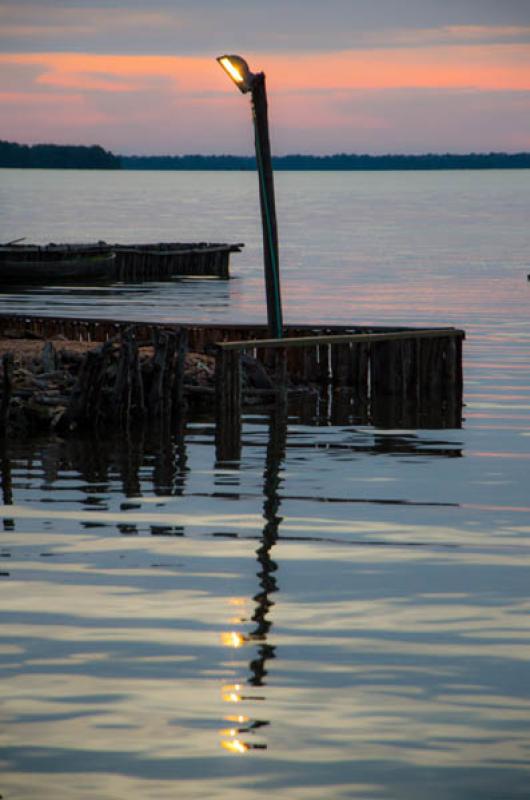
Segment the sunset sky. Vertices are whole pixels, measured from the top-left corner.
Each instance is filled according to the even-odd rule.
[[[217,55],[236,52],[246,57],[253,70],[266,72],[274,153],[395,152],[530,151],[530,0],[245,0],[169,0],[98,2],[75,0],[0,1],[0,138],[14,141],[97,144],[122,154],[252,153],[252,137],[249,100],[235,89],[214,60]]]

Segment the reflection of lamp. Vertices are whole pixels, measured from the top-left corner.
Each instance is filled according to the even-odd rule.
[[[221,633],[221,641],[224,646],[235,648],[235,649],[240,647],[248,641],[248,638],[241,634],[237,632],[232,631],[232,632]]]
[[[228,685],[223,687],[222,694],[222,698],[224,702],[229,702],[236,703],[241,702],[242,698],[240,693],[242,686],[239,684],[235,684],[233,685]]]
[[[281,408],[271,415],[263,487],[264,498],[263,515],[265,522],[260,545],[256,551],[259,568],[258,574],[260,590],[253,598],[257,605],[251,619],[256,623],[255,630],[245,634],[235,631],[221,632],[221,641],[224,646],[235,649],[255,641],[260,641],[256,658],[249,662],[251,676],[246,682],[254,687],[265,685],[267,661],[276,657],[275,647],[267,643],[268,634],[272,623],[267,617],[274,603],[270,598],[271,594],[278,591],[276,576],[277,564],[271,557],[271,551],[278,539],[279,526],[282,520],[279,513],[281,503],[279,491],[281,480],[281,466],[285,456],[287,425],[285,409]],[[230,714],[224,718],[233,725],[220,731],[221,736],[226,737],[220,744],[229,752],[242,754],[250,750],[266,750],[268,745],[252,741],[257,730],[270,724],[267,720],[251,719],[243,714]],[[224,702],[237,704],[247,700],[266,700],[261,696],[243,694],[242,683],[235,683],[222,686],[222,698]],[[245,606],[245,598],[236,597],[229,600],[232,606]],[[245,736],[246,741],[241,740],[240,736]],[[251,735],[250,742],[246,735]]]
[[[249,745],[245,743],[238,739],[234,739],[230,740],[225,740],[221,742],[221,746],[225,749],[231,752],[242,754],[246,752],[250,749]]]
[[[263,237],[265,279],[269,335],[273,338],[282,338],[283,328],[280,287],[277,227],[272,166],[268,125],[267,102],[264,73],[252,73],[244,59],[237,55],[224,55],[217,58],[218,62],[242,93],[251,92],[255,138],[256,159],[258,171]]]

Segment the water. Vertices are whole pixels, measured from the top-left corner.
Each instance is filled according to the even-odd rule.
[[[358,798],[462,800],[528,798],[530,742],[529,618],[530,514],[528,491],[530,416],[528,285],[530,184],[522,172],[278,174],[276,183],[282,247],[282,281],[286,320],[387,324],[450,324],[465,328],[465,419],[461,430],[380,430],[366,426],[312,426],[302,417],[246,416],[241,462],[217,461],[211,418],[191,418],[178,431],[139,431],[127,441],[116,437],[8,441],[1,450],[3,500],[0,550],[3,797],[8,798],[242,798]],[[91,173],[2,171],[0,240],[26,235],[32,241],[244,240],[244,253],[232,257],[234,279],[227,283],[187,281],[130,286],[39,289],[1,293],[4,310],[153,319],[264,320],[255,175],[243,173]]]

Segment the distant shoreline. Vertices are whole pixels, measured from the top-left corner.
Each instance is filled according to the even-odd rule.
[[[255,171],[256,165],[254,156],[216,155],[174,155],[156,156],[150,155],[134,156],[116,155],[98,145],[88,146],[77,145],[73,146],[48,144],[24,145],[0,140],[0,168],[45,169],[85,169],[179,171]],[[492,152],[460,154],[393,154],[379,155],[357,154],[337,154],[324,156],[295,154],[282,156],[273,156],[273,168],[278,171],[400,171],[504,169],[530,169],[530,152],[513,153]]]
[[[272,156],[273,168],[278,171],[381,171],[469,169],[513,169],[530,168],[530,153],[508,154],[504,153],[472,154],[461,155],[449,154],[405,155],[370,155],[340,154],[328,156],[298,155]],[[255,171],[255,157],[187,155],[189,156],[120,156],[122,169],[129,170],[222,170]]]

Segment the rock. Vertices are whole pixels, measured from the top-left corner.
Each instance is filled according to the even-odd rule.
[[[186,384],[205,387],[209,386],[213,387],[215,372],[215,358],[206,354],[189,353],[186,358],[185,370],[186,380]]]
[[[44,346],[42,351],[41,358],[41,362],[44,373],[49,373],[55,371],[57,368],[57,354],[55,349],[51,341],[47,341]]]
[[[30,398],[25,407],[25,411],[31,428],[49,428],[56,413],[56,408],[53,406],[48,406],[40,403],[36,397]]]
[[[243,374],[248,386],[253,388],[273,391],[274,386],[272,381],[262,364],[254,358],[244,352],[241,356],[241,363],[243,370]]]
[[[65,364],[75,365],[76,367],[80,365],[84,358],[84,353],[71,350],[65,347],[60,353],[61,361]]]
[[[50,390],[45,394],[41,394],[35,395],[34,400],[37,404],[44,406],[51,406],[55,407],[59,405],[67,404],[68,400],[66,396],[59,393],[59,390]]]
[[[50,422],[52,429],[56,429],[61,427],[66,411],[66,405],[60,405],[55,408],[54,414]]]

